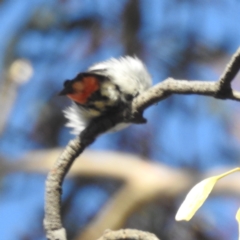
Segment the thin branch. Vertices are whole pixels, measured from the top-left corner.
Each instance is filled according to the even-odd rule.
[[[227,65],[222,75],[219,80],[221,89],[222,88],[229,88],[232,81],[234,79],[238,72],[240,67],[240,48],[238,48],[237,51],[233,55],[230,61]]]
[[[132,107],[133,111],[142,111],[146,109],[148,107],[168,97],[172,94],[195,94],[209,96],[214,96],[218,89],[218,86],[216,82],[191,81],[183,80],[176,80],[172,78],[169,78],[159,83],[140,95],[136,98],[134,100],[132,104]]]
[[[47,179],[46,186],[46,200],[44,224],[48,239],[53,240],[66,240],[65,231],[62,226],[60,213],[61,205],[61,188],[63,180],[74,160],[87,146],[93,142],[98,135],[107,131],[117,124],[122,122],[133,123],[143,123],[144,121],[142,114],[145,109],[155,103],[168,97],[172,94],[193,94],[209,96],[222,99],[230,99],[240,101],[240,93],[232,90],[230,84],[240,68],[240,50],[238,49],[229,63],[226,69],[219,80],[215,82],[188,81],[184,80],[176,80],[169,78],[151,88],[147,91],[137,97],[133,100],[131,108],[110,116],[104,116],[94,119],[84,131],[80,134],[80,141],[77,137],[75,140],[71,141],[50,172]]]
[[[137,230],[133,229],[124,229],[116,231],[107,230],[105,231],[103,236],[97,240],[114,240],[112,239],[119,240],[159,240],[154,234],[147,232]]]
[[[48,239],[55,240],[67,240],[65,230],[62,226],[61,215],[61,195],[62,183],[64,178],[71,166],[77,156],[84,150],[84,146],[80,142],[79,137],[69,142],[69,143],[63,152],[58,159],[54,166],[49,173],[46,181],[45,204],[45,211],[44,226],[46,233]]]
[[[45,211],[44,226],[46,233],[48,239],[53,240],[67,240],[65,230],[62,225],[61,214],[61,203],[62,183],[65,176],[66,175],[75,159],[79,156],[88,145],[92,143],[99,134],[106,131],[115,125],[118,120],[115,115],[112,118],[100,117],[91,122],[87,128],[82,132],[80,136],[69,142],[66,148],[58,159],[51,171],[49,173],[46,181],[45,200]]]
[[[229,99],[233,100],[240,101],[240,92],[232,91],[230,84],[235,77],[238,72],[240,68],[240,47],[232,57],[218,81],[210,81],[206,82],[202,81],[194,81],[180,80],[169,78],[159,83],[137,97],[133,100],[132,107],[133,111],[142,111],[153,104],[164,99],[168,97],[172,94],[193,94],[209,96],[219,99]]]

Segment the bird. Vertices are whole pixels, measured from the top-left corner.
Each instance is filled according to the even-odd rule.
[[[65,95],[72,100],[72,105],[64,110],[64,114],[68,121],[66,126],[72,128],[72,134],[79,135],[88,125],[93,119],[102,116],[107,116],[118,112],[130,106],[134,98],[151,87],[152,83],[151,77],[146,67],[142,61],[135,56],[125,56],[118,58],[111,58],[105,61],[97,63],[91,66],[84,72],[80,72],[77,76],[70,80],[65,80],[63,89],[58,95]],[[109,130],[112,132],[122,129],[130,125],[126,123],[120,123]]]

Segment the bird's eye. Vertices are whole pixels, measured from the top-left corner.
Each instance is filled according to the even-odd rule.
[[[132,101],[134,97],[134,96],[130,94],[126,94],[125,97],[127,101]]]

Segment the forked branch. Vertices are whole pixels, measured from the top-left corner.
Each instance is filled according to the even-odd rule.
[[[173,94],[194,94],[207,96],[222,99],[230,99],[240,101],[240,92],[233,91],[231,87],[231,83],[239,70],[240,66],[240,47],[235,53],[218,81],[198,81],[176,80],[172,78],[169,78],[159,83],[135,98],[133,102],[130,111],[128,109],[113,116],[105,118],[104,117],[98,118],[91,122],[87,128],[82,132],[80,136],[70,142],[57,161],[48,175],[46,183],[45,217],[44,221],[44,225],[48,239],[53,240],[67,240],[65,230],[62,225],[61,214],[61,191],[64,178],[75,159],[85,148],[95,140],[98,135],[105,132],[117,124],[122,122],[131,123],[143,123],[142,114],[145,109],[154,104],[168,97]],[[121,238],[113,238],[117,240]]]

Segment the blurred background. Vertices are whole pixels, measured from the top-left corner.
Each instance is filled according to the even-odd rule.
[[[64,125],[66,121],[62,113],[63,109],[70,105],[70,100],[57,95],[66,79],[70,79],[93,63],[122,55],[136,55],[144,61],[152,77],[155,84],[169,77],[192,80],[217,80],[231,56],[240,45],[240,2],[236,0],[200,0],[124,0],[118,1],[104,0],[0,0],[0,158],[1,164],[0,213],[1,239],[12,240],[20,240],[45,239],[42,225],[44,193],[44,184],[48,167],[45,160],[50,158],[53,149],[59,149],[54,159],[73,136]],[[130,153],[139,156],[141,163],[160,164],[174,170],[197,175],[220,167],[228,169],[239,166],[240,142],[239,113],[240,107],[238,102],[217,100],[201,96],[174,95],[148,109],[145,113],[148,123],[144,125],[132,126],[119,132],[101,136],[89,148],[92,154],[96,151],[114,151]],[[184,191],[170,198],[163,193],[131,211],[117,227],[122,228],[128,227],[154,232],[161,240],[219,239],[237,239],[238,232],[235,214],[240,205],[239,194],[224,194],[210,198],[190,223],[176,223],[173,217],[191,184]],[[81,235],[106,205],[124,185],[124,181],[107,176],[91,173],[85,176],[76,174],[64,182],[63,211],[64,223],[68,231],[69,239],[84,239]],[[240,90],[239,75],[233,83],[234,89]],[[144,179],[144,171],[138,174],[137,169],[132,167],[131,171]],[[100,168],[105,159],[99,157],[97,164]],[[146,176],[151,171],[146,167]],[[180,183],[175,181],[174,188]],[[232,182],[236,187],[239,182]],[[121,204],[128,202],[128,197]],[[31,165],[31,170],[27,169]]]

